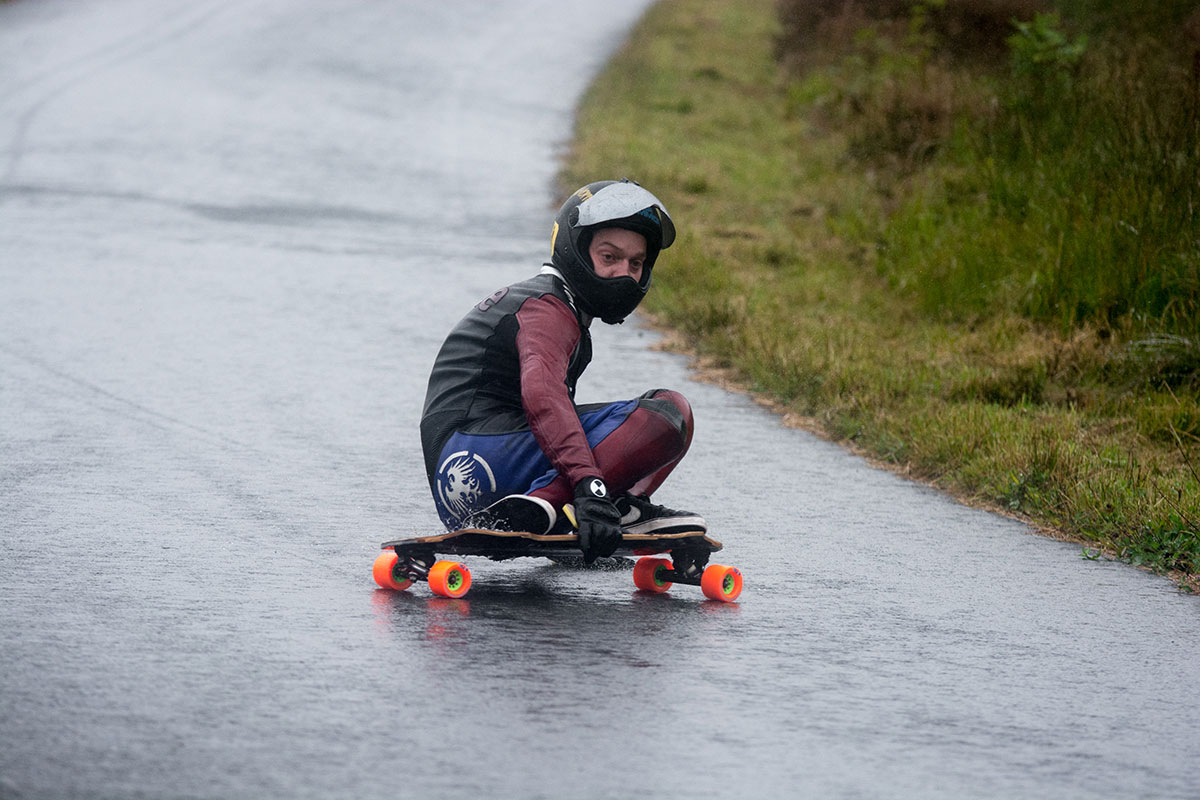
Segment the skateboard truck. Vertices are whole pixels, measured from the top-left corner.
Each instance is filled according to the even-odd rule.
[[[743,579],[740,571],[733,567],[715,564],[707,566],[709,552],[687,548],[677,548],[670,551],[671,559],[647,556],[638,560],[634,567],[633,579],[638,589],[653,593],[664,593],[675,583],[700,586],[703,593],[709,599],[729,602],[737,598],[742,589]]]
[[[466,594],[471,584],[471,577],[466,565],[458,562],[438,560],[432,550],[411,551],[401,554],[400,547],[382,554],[376,561],[373,570],[373,576],[379,587],[403,591],[417,581],[426,582],[434,594],[444,597],[459,598]]]
[[[409,553],[402,556],[393,571],[396,573],[406,575],[410,581],[427,581],[430,569],[436,562],[436,555],[431,551],[427,553]]]
[[[702,577],[709,559],[709,553],[684,550],[671,550],[671,557],[672,567],[661,570],[658,574],[659,579],[674,583],[699,586],[702,584]]]

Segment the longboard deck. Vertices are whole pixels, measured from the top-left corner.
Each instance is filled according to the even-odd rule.
[[[383,589],[404,591],[416,581],[425,581],[436,596],[461,598],[471,587],[470,570],[465,564],[451,560],[437,560],[438,554],[460,556],[484,556],[498,561],[517,557],[579,558],[578,534],[538,534],[477,529],[465,529],[441,534],[392,540],[383,543],[372,570],[375,583]],[[700,531],[664,534],[624,534],[622,542],[614,554],[642,556],[633,567],[634,584],[639,590],[655,593],[666,592],[675,582],[699,586],[707,599],[729,602],[735,601],[742,591],[742,573],[733,567],[708,563],[710,553],[723,549],[721,543]],[[662,553],[670,553],[670,558],[656,557]]]
[[[392,540],[382,543],[381,549],[433,551],[442,554],[464,556],[468,555],[489,557],[497,560],[527,556],[561,558],[580,554],[577,534],[539,534],[478,529],[465,529],[441,534]],[[613,555],[647,555],[681,549],[711,553],[722,549],[722,544],[699,531],[665,534],[624,534],[620,545]]]

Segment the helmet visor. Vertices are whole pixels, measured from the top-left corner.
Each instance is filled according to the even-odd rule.
[[[675,236],[675,227],[665,207],[653,194],[634,183],[621,181],[602,188],[580,205],[577,223],[578,227],[590,227],[612,221],[624,219],[645,212],[658,222],[662,232],[661,247],[665,249],[673,243]]]

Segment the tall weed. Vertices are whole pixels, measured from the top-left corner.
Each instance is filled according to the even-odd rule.
[[[1008,40],[1011,64],[1007,72],[955,87],[946,105],[952,118],[934,166],[949,178],[891,187],[905,198],[883,229],[879,269],[894,285],[914,294],[930,312],[959,317],[986,312],[1018,313],[1070,328],[1084,324],[1123,325],[1134,330],[1193,335],[1200,331],[1200,66],[1193,72],[1191,55],[1152,35],[1124,38],[1111,31],[1095,39],[1065,32],[1061,17],[1038,14],[1029,22],[1018,22]],[[905,135],[904,116],[893,107],[904,95],[878,96],[875,116],[894,138]],[[977,114],[979,93],[991,91],[996,113]],[[887,151],[890,137],[872,132],[877,151]],[[921,114],[921,102],[909,104],[912,113]]]

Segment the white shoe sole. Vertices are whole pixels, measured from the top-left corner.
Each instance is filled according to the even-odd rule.
[[[662,518],[651,519],[640,522],[633,522],[627,525],[622,525],[622,531],[631,534],[656,534],[660,535],[692,532],[707,533],[707,527],[704,518],[694,515],[693,516]]]

